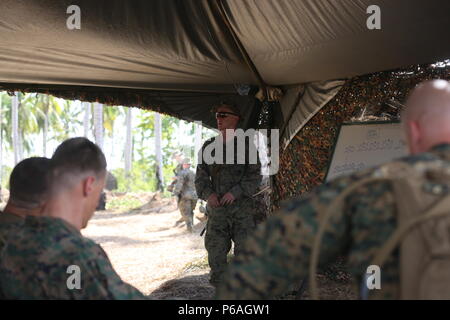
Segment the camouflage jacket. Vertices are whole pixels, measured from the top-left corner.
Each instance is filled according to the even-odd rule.
[[[179,172],[183,170],[183,167],[181,163],[178,163],[174,170],[173,171],[174,175],[177,176],[178,176]]]
[[[3,249],[0,264],[0,286],[6,299],[142,299],[146,298],[137,289],[122,281],[114,269],[104,250],[97,244],[91,240],[83,237],[79,231],[61,219],[48,217],[34,217],[28,216],[22,225],[9,235],[7,243]],[[79,269],[80,289],[72,287],[76,282],[76,271],[70,270],[74,267]]]
[[[167,189],[169,192],[173,192],[175,186],[177,181],[177,179],[179,172],[183,170],[182,165],[183,164],[178,164],[174,170],[173,171],[173,172],[175,176],[171,179],[173,179],[169,186],[168,185]]]
[[[3,247],[6,243],[8,233],[9,234],[10,230],[14,228],[23,223],[24,219],[21,217],[10,213],[4,212],[0,212],[0,253]],[[1,254],[0,257],[1,259]]]
[[[371,169],[335,179],[315,189],[308,195],[286,201],[278,213],[273,216],[264,224],[260,225],[253,236],[248,239],[242,254],[236,257],[228,272],[225,283],[219,290],[217,297],[221,299],[268,299],[285,293],[291,284],[298,283],[307,276],[313,242],[318,229],[318,215],[347,187],[359,179],[373,175],[377,169]],[[344,207],[336,209],[325,231],[319,257],[319,265],[326,265],[340,256],[347,256],[349,269],[355,280],[355,290],[362,288],[364,275],[366,275],[367,268],[377,252],[396,229],[396,209],[395,196],[390,181],[379,181],[370,183],[360,188],[346,198]],[[371,290],[368,298],[374,298],[374,294],[383,299],[399,299],[399,252],[397,248],[381,268],[381,290]],[[450,168],[450,144],[443,144],[435,147],[428,152],[406,157],[400,160],[422,168],[437,161],[441,161],[443,167]]]
[[[248,142],[244,144],[244,152],[239,152],[236,138],[225,145],[216,137],[206,141],[199,152],[199,163],[196,170],[195,185],[198,197],[206,201],[212,193],[217,193],[220,198],[227,192],[232,193],[236,200],[250,197],[256,193],[261,183],[261,166],[257,151],[251,152],[250,146]],[[209,163],[205,156],[209,152],[205,152],[205,148],[210,148],[214,142],[218,146],[224,145],[222,156],[215,149],[211,153],[212,156],[220,160],[215,160]],[[226,153],[227,148],[234,148],[232,164],[227,164]]]
[[[182,198],[195,200],[198,198],[195,189],[195,175],[193,171],[189,169],[183,169],[178,173],[176,182],[174,188],[173,193],[178,196]]]

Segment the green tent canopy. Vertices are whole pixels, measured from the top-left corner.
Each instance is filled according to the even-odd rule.
[[[245,111],[247,121],[253,121],[255,101],[252,95],[243,94],[245,86],[269,85],[282,88],[285,94],[281,102],[282,119],[289,121],[295,108],[303,108],[301,119],[286,133],[289,138],[299,125],[335,94],[339,88],[339,80],[359,75],[417,64],[443,60],[450,58],[450,44],[448,40],[450,0],[342,0],[338,1],[322,0],[132,0],[0,0],[0,90],[20,90],[52,93],[61,97],[146,108],[170,114],[189,121],[202,121],[211,127],[214,120],[207,111],[213,103],[223,99],[236,99]],[[81,15],[81,29],[70,30],[66,24],[74,12],[66,13],[70,5],[79,6]],[[366,22],[373,14],[367,12],[370,5],[377,5],[380,10],[380,29],[369,30]],[[313,86],[309,89],[310,101],[304,106],[298,103],[299,86],[306,83]]]

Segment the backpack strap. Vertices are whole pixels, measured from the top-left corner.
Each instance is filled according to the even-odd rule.
[[[339,210],[343,207],[346,198],[357,189],[364,185],[376,182],[386,181],[390,182],[395,178],[409,176],[413,170],[409,164],[402,162],[393,162],[380,167],[379,169],[375,171],[369,176],[353,183],[343,190],[327,207],[323,215],[319,217],[319,224],[318,231],[315,237],[312,249],[309,271],[309,275],[310,293],[311,299],[319,300],[318,288],[316,278],[317,270],[322,239],[329,220],[333,213]]]
[[[368,177],[354,183],[345,189],[328,205],[324,214],[320,219],[318,231],[315,237],[313,245],[310,263],[309,272],[310,295],[312,299],[316,300],[319,299],[318,289],[317,284],[316,277],[319,258],[321,244],[323,236],[329,220],[333,213],[340,209],[344,205],[345,199],[350,194],[355,190],[364,185],[375,182],[382,181],[386,181],[391,179],[383,177]]]
[[[328,206],[323,216],[319,217],[319,228],[313,244],[309,273],[310,279],[310,289],[312,299],[318,299],[318,293],[316,275],[320,251],[321,241],[332,213],[341,208],[345,203],[345,199],[354,191],[364,185],[380,181],[387,181],[392,183],[396,199],[397,209],[398,227],[378,252],[372,261],[372,265],[382,266],[390,256],[395,248],[401,245],[401,274],[407,278],[414,278],[414,274],[418,272],[420,265],[420,261],[409,261],[407,251],[430,250],[425,247],[416,247],[423,241],[416,241],[422,235],[418,232],[412,235],[409,231],[428,221],[444,217],[450,215],[450,196],[448,192],[444,195],[425,195],[421,189],[424,173],[419,172],[409,164],[402,162],[395,162],[382,167],[373,175],[352,184],[342,191]],[[402,285],[401,292],[401,298],[411,297],[416,300],[418,297],[411,296],[411,292],[417,292],[410,281],[401,280]]]
[[[432,207],[428,209],[421,215],[412,219],[412,220],[397,229],[391,236],[384,246],[379,251],[377,255],[373,260],[373,264],[379,265],[383,265],[389,255],[402,239],[406,233],[412,228],[419,224],[431,219],[435,219],[450,214],[450,194],[447,194],[435,203]]]
[[[426,241],[418,228],[419,226],[428,221],[441,218],[446,216],[450,216],[450,194],[446,193],[420,211],[419,203],[415,209],[413,205],[415,197],[411,197],[411,205],[405,206],[400,205],[398,215],[400,220],[397,228],[372,260],[371,264],[374,265],[382,266],[398,246],[401,245],[400,267],[401,273],[401,280],[400,297],[403,299],[418,299],[418,295],[417,281],[411,281],[411,279],[418,279],[422,270],[420,269],[423,262],[416,259],[411,259],[411,257],[423,257],[431,248],[426,247]],[[415,227],[417,232],[411,232]],[[403,210],[409,210],[408,212]]]

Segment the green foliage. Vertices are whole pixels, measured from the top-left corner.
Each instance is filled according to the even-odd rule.
[[[122,197],[114,197],[110,200],[107,201],[106,205],[106,209],[109,210],[124,210],[124,211],[140,207],[144,204],[142,201],[131,195],[126,195]]]
[[[9,190],[9,178],[12,171],[12,167],[10,167],[5,165],[1,167],[2,173],[2,179],[1,188],[4,188]]]
[[[125,109],[122,107],[104,106],[103,110],[104,112],[104,127],[108,137],[113,138],[114,136],[114,128],[115,122],[119,116],[124,116],[125,114]]]
[[[186,264],[183,269],[183,272],[195,271],[200,270],[205,270],[209,269],[208,258],[207,260],[207,255],[192,261]]]
[[[65,139],[79,135],[83,126],[85,108],[80,104],[42,94],[19,92],[18,96],[19,100],[19,127],[24,157],[43,155],[43,149],[49,157],[50,151]],[[154,126],[155,112],[134,108],[133,125],[132,168],[129,177],[125,177],[124,169],[112,169],[113,174],[118,178],[119,191],[146,191],[154,192],[156,188]],[[173,172],[176,164],[172,156],[176,152],[180,152],[194,160],[193,147],[195,130],[193,124],[188,125],[188,130],[181,130],[186,127],[186,122],[166,115],[161,115],[162,147],[163,170],[164,190],[172,182]],[[0,90],[0,97],[2,114],[0,134],[1,138],[0,145],[3,149],[3,177],[2,186],[6,188],[11,170],[6,164],[11,165],[13,152],[11,115],[12,99],[6,92]],[[115,157],[125,149],[123,143],[117,143],[123,138],[125,129],[118,126],[124,119],[126,107],[110,106],[104,106],[103,113],[105,136],[112,142],[111,147],[104,151],[107,158],[114,158],[115,161],[120,160]],[[210,135],[210,130],[204,130],[203,141],[206,135]],[[170,192],[164,191],[164,196],[170,196]],[[179,136],[187,138],[180,142]],[[189,141],[184,146],[185,141]]]
[[[183,269],[183,272],[195,271],[200,270],[204,270],[209,269],[209,265],[207,257],[207,255],[204,255],[204,256],[190,262],[185,265]],[[230,251],[227,256],[227,262],[230,263],[234,257],[234,256]]]
[[[147,163],[140,161],[133,162],[132,169],[130,173],[129,177],[127,177],[123,168],[119,168],[112,170],[113,175],[117,178],[118,186],[118,191],[122,192],[129,191],[127,192],[148,191],[155,191],[156,178],[155,175],[155,168]]]

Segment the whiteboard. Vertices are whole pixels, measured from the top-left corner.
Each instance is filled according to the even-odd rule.
[[[403,131],[400,123],[384,122],[359,122],[357,123],[346,123],[342,124],[333,153],[326,177],[326,182],[339,176],[349,174],[357,171],[376,166],[407,155],[408,151]]]

